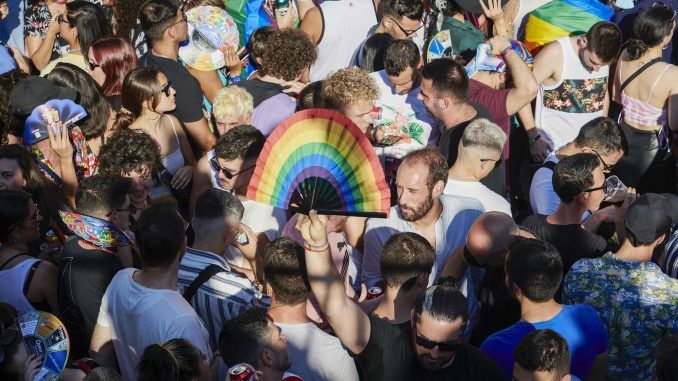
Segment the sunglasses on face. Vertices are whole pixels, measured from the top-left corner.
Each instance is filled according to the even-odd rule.
[[[592,150],[598,157],[600,161],[603,165],[603,171],[607,173],[609,173],[614,167],[614,165],[609,165],[604,161],[602,157],[597,151],[593,150]]]
[[[246,171],[255,167],[255,165],[240,170],[240,171],[236,172],[232,172],[229,170],[225,168],[221,167],[216,157],[212,157],[214,158],[210,159],[210,164],[212,168],[215,172],[221,172],[229,180],[238,175]]]
[[[421,346],[427,349],[433,349],[436,347],[443,352],[455,352],[460,348],[461,344],[461,338],[451,341],[444,342],[440,342],[432,341],[421,336],[417,333],[416,324],[415,322],[414,327],[415,341],[417,345]]]
[[[161,92],[165,94],[165,96],[169,97],[172,86],[172,82],[168,79],[168,81],[166,85],[161,89]]]
[[[96,68],[101,66],[100,65],[92,60],[88,60],[87,63],[90,71],[92,71]]]

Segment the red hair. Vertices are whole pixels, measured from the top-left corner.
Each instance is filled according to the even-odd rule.
[[[105,82],[102,86],[102,90],[105,96],[112,96],[121,94],[122,83],[126,75],[132,70],[137,67],[137,57],[134,49],[129,42],[122,38],[117,36],[103,36],[94,41],[91,46],[93,56],[96,61],[106,76]]]

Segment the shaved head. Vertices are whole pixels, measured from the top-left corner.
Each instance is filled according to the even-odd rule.
[[[467,235],[466,246],[473,257],[481,264],[487,264],[493,266],[503,266],[506,256],[508,247],[515,235],[521,235],[518,226],[513,220],[511,216],[501,212],[487,212],[478,217],[472,225]]]

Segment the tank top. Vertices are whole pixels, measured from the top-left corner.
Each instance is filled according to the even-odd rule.
[[[177,171],[177,170],[185,165],[185,161],[181,149],[180,141],[172,118],[167,116],[169,119],[172,126],[177,144],[177,149],[161,159],[161,162],[168,172],[174,175]],[[172,194],[171,190],[167,185],[160,181],[151,188],[150,197],[154,200],[158,198],[168,196]]]
[[[645,101],[627,95],[623,89],[620,93],[620,97],[623,108],[623,112],[624,120],[641,126],[652,126],[656,125],[665,126],[668,122],[668,107],[659,108],[649,103],[650,100],[657,85],[671,65],[666,65],[659,76],[657,76],[652,86],[649,95]],[[623,60],[619,60],[619,77],[620,83],[625,83],[622,79],[622,74]]]
[[[311,66],[310,73],[311,81],[323,80],[330,74],[340,69],[349,67],[355,50],[368,35],[369,29],[377,23],[376,13],[372,0],[326,0],[318,7],[324,24],[318,45],[318,57],[315,63]]]
[[[0,296],[0,302],[4,302],[9,304],[14,307],[19,315],[35,310],[35,309],[24,293],[24,286],[29,272],[33,264],[40,261],[39,259],[31,258],[23,261],[17,265],[8,269],[4,269],[0,271]]]
[[[573,47],[569,37],[564,37],[556,40],[561,49],[563,59],[561,79],[555,84],[550,86],[541,85],[536,99],[535,116],[535,121],[543,136],[552,143],[554,150],[559,148],[574,140],[583,125],[593,119],[603,115],[604,103],[606,93],[609,70],[609,66],[603,66],[599,71],[589,72],[581,62]]]

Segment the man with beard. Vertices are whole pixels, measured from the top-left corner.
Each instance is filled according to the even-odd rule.
[[[448,175],[445,158],[434,148],[425,148],[408,153],[397,171],[396,184],[398,198],[397,205],[391,208],[389,219],[371,219],[367,220],[364,244],[363,271],[363,280],[369,288],[382,282],[380,263],[380,255],[382,248],[391,235],[401,232],[413,232],[425,238],[435,250],[435,261],[429,277],[429,285],[433,284],[438,278],[448,257],[458,248],[464,245],[469,228],[476,218],[484,211],[481,203],[474,199],[443,194]],[[476,310],[475,306],[470,306],[472,319]],[[466,290],[467,285],[462,283],[460,289]]]
[[[392,325],[376,316],[368,316],[345,294],[342,280],[332,261],[326,237],[326,217],[311,211],[309,216],[300,216],[297,226],[304,238],[306,269],[312,292],[316,295],[321,308],[335,333],[345,347],[354,354],[364,380],[502,380],[502,375],[498,366],[477,350],[463,341],[463,333],[469,321],[466,300],[460,291],[452,284],[435,285],[427,289],[418,296],[410,313],[411,326]],[[406,160],[401,168],[413,165]],[[399,171],[398,180],[402,181]]]
[[[222,360],[227,366],[231,367],[244,363],[254,367],[258,374],[258,381],[282,381],[291,376],[299,380],[301,379],[286,372],[291,366],[291,361],[287,351],[287,339],[278,326],[273,323],[273,319],[265,311],[258,309],[250,309],[225,323],[219,336],[219,349]]]

